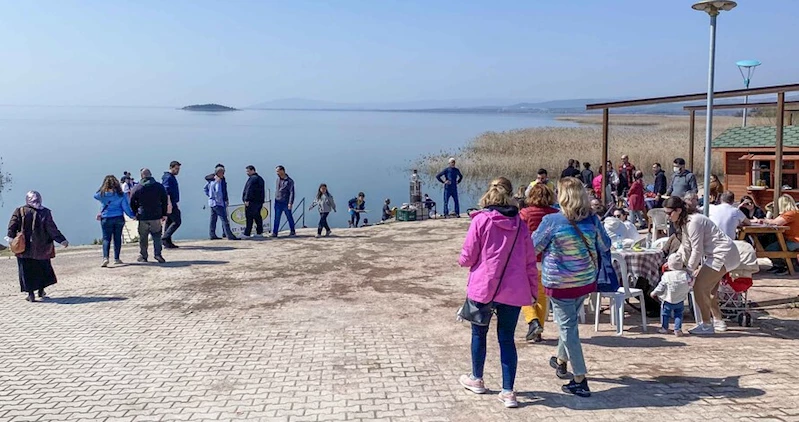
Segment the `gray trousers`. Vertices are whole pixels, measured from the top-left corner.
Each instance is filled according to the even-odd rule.
[[[140,254],[144,259],[148,259],[148,245],[149,237],[152,236],[154,248],[154,256],[161,256],[162,252],[162,223],[160,219],[158,220],[154,220],[138,221],[138,227]]]

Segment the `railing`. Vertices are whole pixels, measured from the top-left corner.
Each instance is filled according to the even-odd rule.
[[[305,197],[303,197],[299,203],[292,206],[291,212],[295,222],[295,225],[300,219],[302,223],[300,227],[303,228],[307,228],[305,221],[305,212],[306,214],[305,206]],[[283,231],[285,227],[289,220],[285,220],[281,225],[279,231]],[[298,211],[300,213],[299,217],[295,217]]]

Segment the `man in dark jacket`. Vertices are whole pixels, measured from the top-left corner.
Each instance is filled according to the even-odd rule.
[[[462,181],[463,177],[461,172],[456,166],[456,162],[455,158],[449,158],[449,166],[436,175],[436,180],[443,184],[444,184],[444,204],[443,209],[444,217],[447,218],[449,213],[449,199],[452,198],[454,202],[454,206],[456,217],[460,218],[460,210],[457,185]]]
[[[655,177],[653,190],[656,195],[656,199],[655,203],[654,208],[662,208],[663,200],[662,196],[666,194],[667,190],[667,186],[668,182],[664,171],[663,171],[660,163],[655,163],[652,167],[653,172]]]
[[[580,170],[576,168],[575,167],[575,160],[573,159],[569,159],[567,168],[563,170],[561,174],[561,178],[570,177],[575,177],[579,178],[580,176]]]
[[[166,228],[162,239],[164,247],[168,249],[175,249],[179,247],[172,242],[172,236],[182,224],[181,212],[179,206],[180,196],[179,185],[176,176],[180,173],[181,164],[177,161],[172,161],[169,166],[169,171],[165,172],[162,177],[162,184],[167,193],[169,204],[167,220],[165,226]]]
[[[265,200],[265,183],[263,178],[258,175],[254,166],[250,165],[246,167],[246,173],[249,177],[245,184],[242,197],[245,207],[246,226],[243,236],[249,237],[252,230],[253,222],[256,226],[256,236],[260,238],[263,234],[263,220],[261,215],[261,211]]]
[[[131,194],[131,209],[135,212],[138,223],[140,253],[137,262],[148,262],[148,239],[151,234],[153,239],[155,260],[161,263],[166,262],[162,256],[162,224],[166,221],[168,205],[167,193],[163,186],[154,179],[150,170],[145,168],[141,170],[141,181],[133,190]]]
[[[281,214],[286,214],[290,230],[290,236],[296,236],[295,229],[295,223],[292,212],[293,204],[295,196],[294,181],[287,174],[283,166],[279,164],[276,168],[277,179],[276,184],[274,211],[274,223],[272,229],[272,236],[277,238],[280,227]]]

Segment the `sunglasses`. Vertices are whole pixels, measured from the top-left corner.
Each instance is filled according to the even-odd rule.
[[[674,212],[680,210],[678,209],[674,209],[670,210],[665,210],[665,211],[667,215],[671,215]]]
[[[614,217],[617,218],[622,218],[622,214],[614,214]]]

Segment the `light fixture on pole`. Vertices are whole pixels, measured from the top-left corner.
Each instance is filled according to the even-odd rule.
[[[709,58],[708,81],[706,130],[705,149],[704,184],[705,197],[703,211],[704,215],[709,215],[709,207],[710,203],[709,198],[708,191],[710,183],[711,167],[711,149],[713,108],[714,80],[715,50],[716,26],[716,19],[721,11],[728,11],[737,6],[736,2],[729,0],[705,0],[696,3],[691,7],[695,10],[706,12],[710,17],[710,41]]]
[[[755,68],[761,64],[761,62],[757,60],[743,60],[736,62],[736,64],[740,71],[744,81],[745,88],[748,89],[750,84],[751,79],[754,74]],[[744,107],[743,112],[743,119],[742,126],[745,127],[747,122],[748,109]],[[744,103],[748,105],[748,95],[746,95]]]

